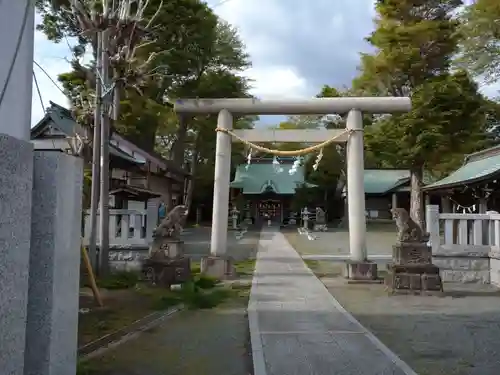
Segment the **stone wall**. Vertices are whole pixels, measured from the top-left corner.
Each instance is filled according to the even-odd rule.
[[[487,251],[483,252],[468,252],[455,252],[437,253],[433,254],[433,263],[440,268],[442,280],[446,282],[479,283],[486,284],[490,283],[490,259]]]
[[[498,251],[492,251],[490,254],[490,280],[491,284],[500,287],[500,252]]]

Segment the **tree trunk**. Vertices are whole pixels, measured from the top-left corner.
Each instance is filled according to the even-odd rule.
[[[194,189],[195,181],[195,177],[197,161],[199,153],[197,149],[193,153],[191,164],[191,177],[188,182],[188,186],[187,188],[185,202],[185,207],[186,205],[188,212],[191,208],[192,200]]]
[[[190,164],[190,171],[191,177],[188,182],[184,204],[187,208],[188,213],[191,208],[194,189],[195,183],[195,177],[196,169],[198,162],[199,151],[198,146],[199,148],[199,140],[198,135],[196,135],[193,152]],[[185,226],[187,219],[187,214],[184,220],[183,226]]]
[[[188,121],[186,121],[186,117],[183,115],[179,115],[179,124],[176,135],[176,139],[173,146],[173,160],[175,164],[181,167],[184,165],[185,146],[188,127]]]
[[[411,174],[411,186],[410,209],[410,216],[415,222],[421,226],[421,228],[425,228],[424,223],[423,207],[422,196],[422,181],[423,177],[422,168],[413,168],[410,170]]]

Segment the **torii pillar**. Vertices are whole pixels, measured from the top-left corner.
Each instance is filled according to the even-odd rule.
[[[363,132],[362,113],[382,114],[387,113],[408,112],[411,108],[410,98],[400,97],[346,97],[342,98],[317,98],[309,100],[286,100],[228,99],[180,99],[175,102],[174,109],[177,113],[202,114],[218,114],[218,128],[232,129],[232,114],[245,115],[271,115],[330,114],[334,113],[347,114],[347,135],[344,130],[335,129],[331,130],[234,130],[235,134],[249,142],[290,142],[321,143],[338,135],[337,142],[347,142],[347,171],[350,259],[346,268],[346,277],[353,279],[376,278],[376,264],[367,261],[364,177]],[[227,232],[230,176],[231,135],[219,131],[217,135],[215,167],[214,199],[211,246],[211,255],[202,266],[202,270],[213,270],[212,276],[223,277],[230,271],[230,261],[227,255]]]

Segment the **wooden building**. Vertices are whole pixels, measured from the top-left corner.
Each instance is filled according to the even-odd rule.
[[[291,206],[292,200],[295,190],[305,184],[305,171],[303,166],[298,167],[294,174],[290,174],[293,164],[293,158],[280,158],[280,165],[273,164],[273,159],[264,158],[258,160],[252,161],[250,165],[242,164],[237,167],[234,179],[231,183],[231,200],[234,205],[238,206],[242,209],[241,216],[257,223],[263,222],[268,216],[275,223],[281,223],[285,219],[289,217],[292,210]],[[235,202],[241,202],[239,205]]]
[[[443,179],[424,187],[424,191],[433,196],[440,197],[441,201],[440,205],[442,213],[484,213],[491,210],[500,212],[500,145],[471,154],[465,156],[463,165]]]
[[[129,139],[114,131],[111,136],[109,149],[110,175],[110,208],[129,209],[145,209],[147,200],[154,197],[159,197],[167,195],[166,182],[171,181],[174,204],[181,204],[183,197],[185,182],[189,174],[154,152],[142,150]],[[47,110],[46,114],[31,130],[31,139],[36,150],[45,150],[54,149],[64,151],[70,149],[69,139],[76,134],[88,139],[90,129],[83,128],[75,121],[69,110],[50,101],[51,106]]]

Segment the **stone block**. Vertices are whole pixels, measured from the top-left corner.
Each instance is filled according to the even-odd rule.
[[[145,260],[142,267],[142,271],[146,279],[155,285],[165,287],[169,287],[174,284],[180,284],[192,279],[190,258],[186,257],[179,257],[175,258],[154,259],[150,258]]]
[[[490,260],[490,278],[491,284],[496,285],[494,286],[500,287],[500,261],[497,257],[493,258],[493,256]]]
[[[25,336],[27,309],[30,243],[31,239],[31,214],[33,167],[33,145],[29,142],[23,141],[0,133],[0,374],[23,375],[24,371]]]
[[[184,254],[184,242],[180,240],[172,239],[159,238],[155,238],[152,245],[149,253],[151,257],[157,256],[171,258],[182,257]]]
[[[491,272],[488,270],[475,271],[473,270],[458,270],[443,269],[441,272],[442,281],[447,282],[469,283],[474,284],[490,284],[490,276]]]
[[[32,220],[28,307],[26,337],[25,370],[24,375],[71,375],[76,373],[77,346],[78,308],[82,207],[83,160],[79,158],[57,151],[36,151],[34,154],[33,195]]]
[[[458,270],[489,270],[489,258],[465,257],[438,256],[433,258],[433,263],[443,269]]]
[[[235,277],[236,273],[233,260],[231,257],[213,256],[206,256],[201,259],[201,263],[200,268],[202,274],[211,277],[221,280],[231,279]]]
[[[398,265],[421,264],[432,264],[432,248],[425,243],[402,243],[393,246],[393,263]]]
[[[424,274],[439,274],[440,270],[436,265],[430,264],[418,264],[406,265],[388,264],[387,267],[388,271],[396,273],[400,273],[419,274],[419,275]]]
[[[422,288],[420,288],[424,291],[443,291],[442,281],[440,275],[429,275],[425,274],[421,276],[422,284]]]
[[[348,261],[345,266],[344,273],[344,277],[353,280],[375,280],[378,278],[377,269],[377,264],[369,261],[363,262]]]

